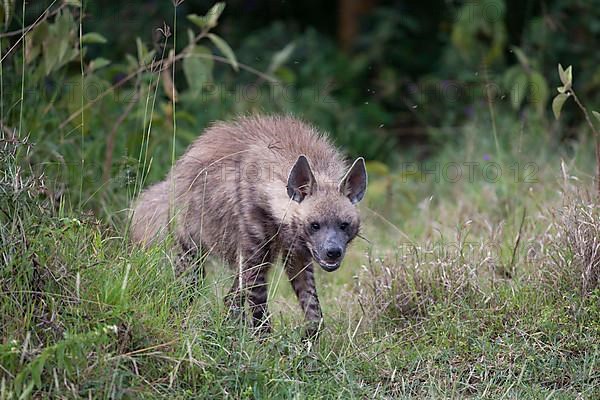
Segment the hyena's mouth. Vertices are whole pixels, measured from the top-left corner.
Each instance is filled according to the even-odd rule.
[[[329,263],[316,259],[317,262],[322,268],[323,269],[328,272],[332,272],[338,269],[341,263],[339,262],[333,263]]]
[[[311,254],[313,258],[321,267],[323,269],[328,272],[332,272],[338,269],[339,268],[341,263],[341,258],[339,261],[333,262],[328,262],[324,260],[319,257],[311,250]]]
[[[321,267],[323,269],[328,272],[332,272],[336,270],[340,267],[343,257],[342,257],[338,260],[334,262],[330,262],[326,261],[319,257],[312,247],[309,243],[306,243],[306,247],[307,247],[312,257]]]

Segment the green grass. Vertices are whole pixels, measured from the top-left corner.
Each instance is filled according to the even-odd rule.
[[[542,164],[537,184],[513,185],[509,180],[490,185],[485,182],[427,183],[417,180],[404,182],[404,190],[414,190],[414,200],[397,188],[392,195],[405,201],[379,210],[395,221],[384,221],[369,210],[382,199],[377,193],[378,179],[363,211],[367,243],[358,238],[341,271],[331,274],[318,271],[318,285],[325,315],[325,326],[319,342],[308,344],[301,340],[302,324],[299,308],[279,266],[271,273],[274,334],[262,341],[254,337],[245,325],[229,323],[221,299],[230,282],[230,275],[215,259],[206,263],[208,275],[202,285],[194,286],[189,278],[175,278],[169,250],[161,246],[145,251],[130,246],[121,231],[89,215],[52,206],[33,179],[16,188],[7,167],[3,182],[2,255],[0,310],[3,342],[0,346],[1,398],[35,397],[152,398],[377,398],[472,397],[495,398],[594,398],[600,396],[600,291],[582,292],[581,268],[586,263],[586,241],[575,240],[585,226],[599,226],[598,209],[586,204],[585,189],[561,181],[559,165]],[[424,204],[428,190],[443,196]],[[538,189],[552,185],[561,189],[553,195]],[[498,252],[489,252],[491,242]],[[520,231],[520,245],[514,245]]]

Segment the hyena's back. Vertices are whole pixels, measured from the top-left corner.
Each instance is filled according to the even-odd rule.
[[[291,117],[243,117],[229,123],[218,123],[210,127],[196,140],[179,160],[164,181],[153,186],[142,193],[135,206],[132,224],[132,237],[135,242],[150,243],[162,239],[169,230],[173,231],[181,246],[186,247],[202,246],[204,250],[223,257],[230,262],[235,262],[239,248],[254,237],[259,238],[269,237],[277,233],[277,226],[296,205],[290,201],[286,191],[287,174],[300,154],[305,155],[310,161],[316,180],[339,182],[346,166],[339,152],[321,135],[311,127]],[[275,239],[272,244],[278,245]]]

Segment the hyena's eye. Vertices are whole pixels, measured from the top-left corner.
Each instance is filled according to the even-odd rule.
[[[320,228],[320,224],[316,222],[312,222],[314,223],[310,223],[312,224],[310,225],[312,230],[314,231],[318,231]]]
[[[349,223],[345,222],[342,222],[340,225],[340,229],[344,231],[349,227]]]

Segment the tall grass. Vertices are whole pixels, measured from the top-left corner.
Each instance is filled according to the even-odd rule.
[[[2,396],[8,398],[24,395],[65,397],[232,397],[236,398],[341,397],[573,397],[594,398],[598,393],[597,359],[600,334],[597,280],[597,209],[565,166],[545,165],[534,187],[552,185],[561,189],[553,195],[521,188],[522,204],[499,213],[505,190],[485,194],[486,183],[454,183],[438,201],[423,204],[420,195],[402,206],[419,212],[401,213],[398,228],[410,236],[410,242],[389,225],[375,218],[366,218],[364,235],[372,243],[356,242],[341,272],[334,275],[317,273],[326,321],[322,339],[308,347],[300,340],[303,323],[292,292],[281,281],[270,294],[275,325],[274,334],[263,341],[255,339],[245,324],[231,324],[221,302],[231,278],[218,260],[203,260],[209,275],[201,285],[175,275],[174,259],[164,245],[145,250],[130,247],[119,231],[92,216],[69,210],[49,196],[42,178],[15,165],[16,146],[26,153],[26,142],[4,143],[0,238],[2,242],[2,327],[4,339],[0,351],[3,374]],[[427,193],[426,184],[408,181],[407,185]],[[277,284],[279,270],[271,278]]]

